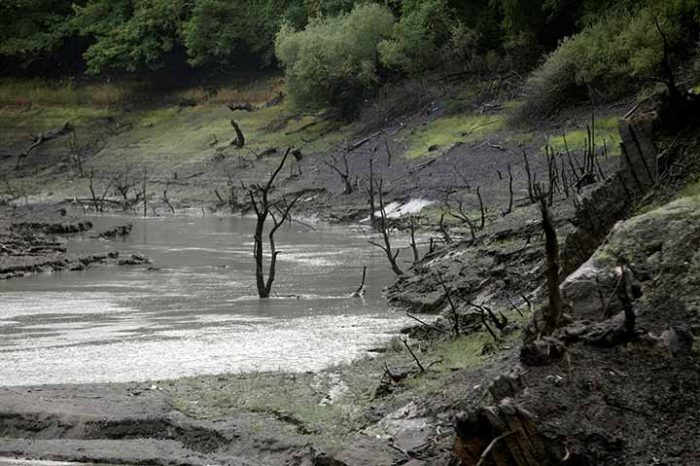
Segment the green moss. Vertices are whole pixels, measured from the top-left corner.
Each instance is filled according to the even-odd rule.
[[[620,155],[620,143],[621,141],[618,129],[618,117],[609,117],[595,120],[595,144],[600,150],[605,144],[609,156],[616,156]],[[567,148],[572,152],[577,151],[584,150],[586,146],[588,138],[588,130],[584,127],[581,129],[574,130],[562,135],[552,136],[547,140],[547,145],[557,152],[565,152]]]
[[[505,118],[500,115],[463,115],[439,118],[413,131],[408,137],[409,147],[403,155],[408,158],[417,158],[431,153],[428,148],[434,147],[445,149],[454,144],[475,142],[501,130],[505,127]]]
[[[695,182],[691,183],[684,187],[682,191],[679,193],[679,197],[687,197],[696,196],[700,195],[700,179],[697,179]]]

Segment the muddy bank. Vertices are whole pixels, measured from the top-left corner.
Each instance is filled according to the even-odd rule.
[[[104,264],[133,265],[147,263],[148,259],[137,253],[120,256],[119,252],[107,249],[102,253],[78,256],[68,253],[65,246],[65,238],[71,235],[85,233],[92,229],[92,223],[67,214],[65,209],[54,205],[37,205],[20,207],[0,206],[0,279],[18,278],[36,273],[65,270],[74,271],[84,270],[91,265]],[[128,232],[125,226],[114,231],[96,233],[109,238]]]

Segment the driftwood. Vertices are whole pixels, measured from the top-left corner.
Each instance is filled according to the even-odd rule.
[[[352,144],[347,148],[348,152],[351,152],[359,148],[368,142],[382,134],[381,130],[356,142]]]
[[[15,168],[19,170],[21,159],[28,157],[31,152],[46,142],[53,140],[72,133],[74,129],[70,122],[66,122],[61,128],[43,133],[34,136],[32,144],[23,152],[17,155],[17,164]]]
[[[421,363],[420,361],[411,348],[406,338],[402,338],[401,340],[404,345],[414,360],[420,371],[420,373],[425,373],[426,371],[424,367]]]

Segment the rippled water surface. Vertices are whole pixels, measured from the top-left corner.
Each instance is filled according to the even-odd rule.
[[[315,370],[336,362],[352,359],[368,348],[388,339],[406,320],[388,310],[380,291],[393,280],[380,250],[370,247],[362,230],[345,227],[320,227],[316,232],[298,224],[280,230],[277,241],[280,254],[274,299],[260,301],[255,295],[252,256],[253,219],[208,216],[137,219],[110,217],[94,218],[95,232],[128,221],[135,225],[131,235],[116,242],[79,237],[69,239],[68,250],[77,253],[101,252],[108,249],[141,251],[153,260],[152,266],[97,266],[81,272],[62,272],[0,282],[0,385],[15,385],[150,380],[204,374],[260,370]],[[367,266],[367,296],[363,299],[347,297],[359,284],[363,264]]]

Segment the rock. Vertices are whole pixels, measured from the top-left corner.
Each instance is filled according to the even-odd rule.
[[[134,226],[130,223],[124,225],[120,225],[105,231],[99,233],[96,237],[103,238],[114,238],[120,236],[124,236],[130,234],[133,227]]]
[[[524,364],[532,366],[541,366],[548,365],[562,358],[566,351],[564,345],[560,340],[550,337],[545,337],[524,345],[521,350],[520,359]]]
[[[505,398],[513,398],[523,387],[523,383],[518,373],[511,373],[509,374],[497,376],[489,386],[488,390],[495,402],[498,402]]]
[[[145,256],[139,253],[131,253],[127,258],[119,260],[118,264],[121,266],[126,265],[135,265],[150,264],[151,261]]]
[[[364,435],[359,435],[352,443],[339,453],[333,457],[334,464],[338,464],[348,466],[392,466],[405,457],[396,450],[392,448],[384,441],[374,439]]]

